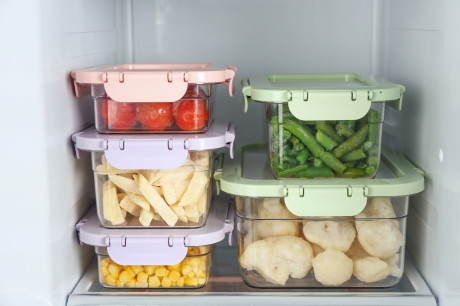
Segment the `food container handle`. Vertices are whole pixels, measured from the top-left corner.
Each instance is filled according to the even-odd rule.
[[[234,143],[236,132],[236,124],[232,122],[230,122],[226,133],[225,136],[226,147],[230,148],[229,149],[230,158],[233,159],[234,153]]]
[[[229,203],[229,207],[226,220],[225,223],[225,233],[229,235],[228,240],[229,246],[233,246],[233,233],[235,221],[234,222],[236,209],[234,197],[231,197]]]
[[[220,183],[222,172],[224,160],[224,153],[219,153],[221,154],[218,154],[214,161],[214,172],[213,177],[216,183],[216,192],[218,196],[220,193]]]
[[[229,93],[230,97],[233,97],[234,95],[234,76],[236,75],[237,69],[235,66],[228,66],[226,70],[225,71],[225,75],[226,81],[222,82],[224,83],[221,83],[229,87]]]
[[[244,101],[243,99],[244,105],[243,104],[244,110],[245,114],[246,113],[248,109],[248,102],[252,101],[251,97],[251,93],[252,89],[250,85],[249,78],[243,78],[241,81],[242,86],[242,90]]]

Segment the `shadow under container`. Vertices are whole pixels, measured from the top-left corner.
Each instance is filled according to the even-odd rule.
[[[197,63],[195,64],[127,64],[87,69],[72,72],[77,97],[90,93],[94,101],[95,125],[98,132],[105,133],[197,133],[204,132],[211,126],[215,96],[214,96],[216,85],[221,84],[229,85],[229,94],[233,97],[233,79],[237,69],[231,66],[220,68],[207,63]]]
[[[280,179],[345,178],[371,178],[376,175],[380,162],[382,127],[384,119],[385,102],[399,110],[401,106],[404,87],[389,82],[382,78],[376,77],[367,78],[354,74],[273,74],[241,80],[246,103],[252,100],[265,103],[264,133],[272,170],[275,177]]]
[[[177,264],[169,265],[120,265],[114,262],[107,253],[107,248],[103,247],[94,247],[98,258],[99,280],[102,286],[108,288],[200,288],[207,284],[211,267],[213,246],[201,246],[199,247],[189,247],[185,258]]]
[[[240,271],[243,279],[247,285],[259,288],[384,288],[396,285],[401,279],[404,267],[405,238],[409,196],[424,191],[424,173],[401,155],[384,146],[382,150],[382,164],[375,178],[371,179],[358,178],[352,181],[348,179],[331,179],[297,180],[293,185],[291,180],[277,180],[272,175],[264,144],[238,146],[233,161],[225,155],[221,169],[216,169],[214,176],[221,190],[235,196],[236,206]]]

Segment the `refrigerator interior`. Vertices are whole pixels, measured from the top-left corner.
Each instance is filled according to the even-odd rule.
[[[238,126],[236,139],[238,143],[262,142],[263,106],[252,102],[247,113],[243,114],[241,87],[238,81],[243,77],[271,72],[292,73],[350,72],[381,75],[406,87],[401,113],[387,107],[384,143],[404,153],[417,166],[426,171],[426,187],[424,193],[412,197],[407,229],[407,251],[441,306],[460,304],[460,262],[457,255],[460,251],[459,224],[454,218],[460,214],[457,203],[460,166],[456,159],[459,146],[454,128],[460,107],[455,98],[460,78],[460,43],[458,39],[460,2],[452,0],[397,1],[377,0],[318,1],[230,0],[215,1],[205,0],[47,0],[27,1],[4,1],[0,3],[0,27],[2,72],[1,77],[3,142],[10,148],[2,150],[3,188],[3,221],[0,226],[3,236],[2,267],[5,276],[0,281],[0,305],[63,305],[94,256],[94,248],[77,244],[74,226],[94,202],[94,187],[89,154],[76,161],[69,136],[91,123],[93,116],[93,102],[90,97],[74,98],[70,77],[71,70],[128,62],[209,62],[238,66],[235,98],[230,98],[224,87],[217,89],[215,116],[235,121]]]

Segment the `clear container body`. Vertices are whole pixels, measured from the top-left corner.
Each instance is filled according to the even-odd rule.
[[[332,287],[351,288],[385,288],[394,286],[400,281],[404,268],[404,257],[408,197],[369,198],[365,209],[358,216],[342,217],[297,217],[288,211],[282,198],[260,198],[236,197],[239,258],[241,276],[247,285],[259,288],[328,288]]]
[[[265,137],[269,147],[269,156],[274,176],[279,179],[333,178],[372,178],[376,175],[380,162],[381,139],[384,116],[384,103],[372,103],[371,108],[366,116],[358,120],[340,121],[299,121],[289,110],[288,103],[266,103],[266,122]],[[294,136],[293,132],[298,134],[302,134],[303,138]]]
[[[168,288],[200,288],[205,286],[208,282],[212,261],[212,246],[203,246],[201,247],[189,247],[186,257],[179,263],[175,265],[149,265],[145,266],[133,265],[118,265],[110,258],[105,247],[96,247],[96,253],[98,258],[99,280],[102,286],[108,288],[148,288],[152,289],[157,288],[161,289]]]
[[[164,228],[168,227],[187,228],[193,228],[202,227],[206,221],[212,198],[212,188],[211,177],[213,161],[212,149],[205,151],[191,151],[182,166],[175,169],[159,170],[122,170],[115,168],[108,163],[103,152],[92,152],[92,161],[95,184],[97,213],[102,226],[109,228]],[[144,189],[139,187],[142,182],[149,185]],[[140,180],[141,174],[145,179]]]
[[[95,125],[97,130],[102,133],[198,133],[205,132],[211,123],[214,100],[213,92],[214,86],[210,84],[199,85],[195,84],[190,84],[185,94],[180,100],[173,102],[147,102],[143,103],[131,102],[117,102],[106,95],[103,85],[92,85],[92,94],[95,104]]]

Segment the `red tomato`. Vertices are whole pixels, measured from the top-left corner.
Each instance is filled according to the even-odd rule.
[[[102,103],[101,108],[101,112],[103,120],[108,125],[109,129],[130,129],[136,122],[136,103],[117,102],[109,98],[105,98]]]
[[[165,102],[156,102],[158,103],[151,102],[146,103],[137,103],[137,119],[145,128],[153,130],[163,130],[168,127],[173,123],[173,116],[172,111],[173,107],[173,103]]]
[[[174,112],[174,116],[175,122],[178,127],[183,130],[199,130],[203,128],[206,123],[208,119],[209,115],[206,108],[206,104],[205,100],[201,99],[191,99],[189,100],[182,100],[175,102]]]

